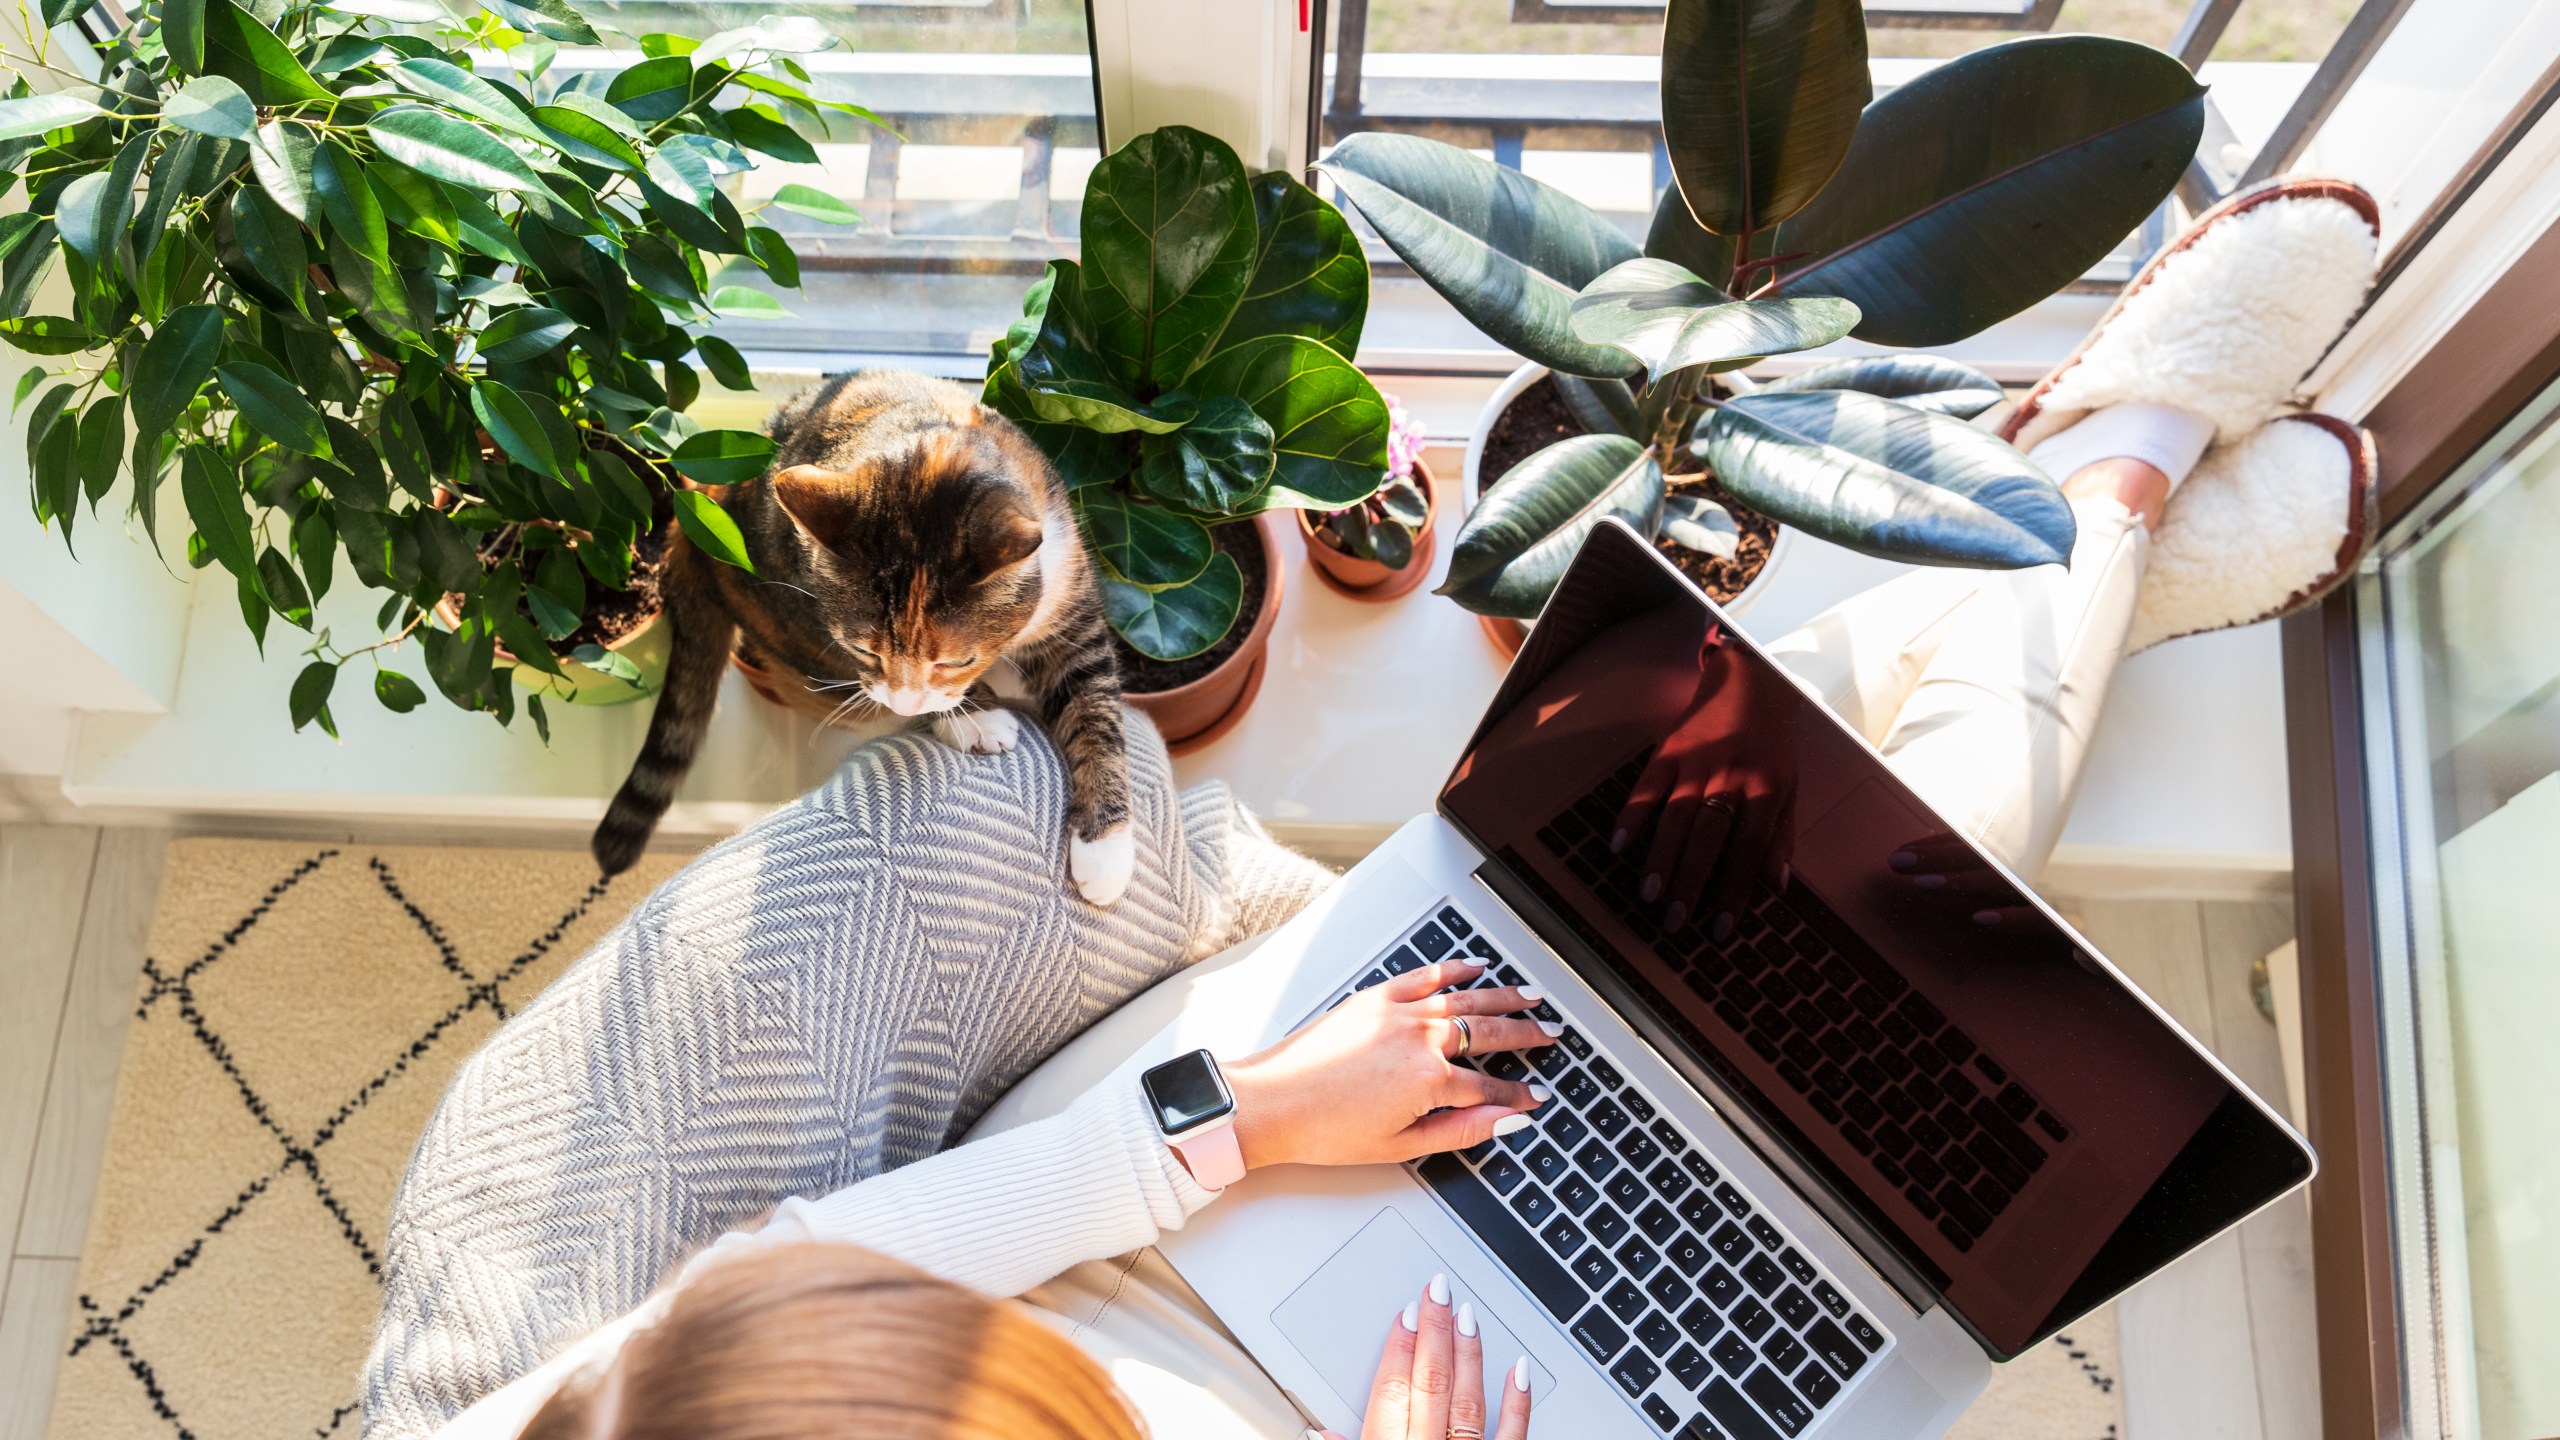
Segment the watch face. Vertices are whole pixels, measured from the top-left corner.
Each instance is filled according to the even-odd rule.
[[[1234,1105],[1212,1057],[1204,1048],[1147,1070],[1141,1079],[1146,1096],[1156,1111],[1160,1127],[1167,1135],[1177,1135],[1231,1114]]]

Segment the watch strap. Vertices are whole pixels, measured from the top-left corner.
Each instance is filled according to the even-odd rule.
[[[1167,1139],[1195,1181],[1205,1189],[1221,1191],[1244,1177],[1246,1170],[1232,1115],[1198,1131]]]

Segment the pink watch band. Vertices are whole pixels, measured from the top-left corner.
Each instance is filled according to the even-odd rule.
[[[1246,1169],[1231,1115],[1204,1129],[1178,1137],[1168,1137],[1168,1141],[1196,1182],[1208,1190],[1223,1190],[1244,1177]]]

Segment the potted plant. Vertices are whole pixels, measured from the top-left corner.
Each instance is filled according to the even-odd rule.
[[[990,357],[985,402],[1022,425],[1057,465],[1098,568],[1108,619],[1120,643],[1125,690],[1178,748],[1206,743],[1235,721],[1256,688],[1283,581],[1277,509],[1341,510],[1371,497],[1387,471],[1388,414],[1382,397],[1351,361],[1367,311],[1369,272],[1358,240],[1340,213],[1289,174],[1249,175],[1231,146],[1200,131],[1174,125],[1139,136],[1101,161],[1088,180],[1082,210],[1082,261],[1053,260]]]
[[[2175,58],[2130,42],[2076,34],[2012,41],[1939,66],[1872,103],[1863,14],[1857,0],[1669,0],[1662,49],[1662,119],[1673,176],[1642,247],[1564,193],[1454,147],[1417,137],[1368,133],[1345,140],[1325,165],[1344,196],[1412,268],[1491,337],[1552,372],[1553,442],[1498,470],[1458,532],[1444,593],[1487,616],[1531,617],[1594,522],[1612,513],[1657,536],[1666,514],[1740,537],[1762,516],[1866,553],[1921,563],[2016,567],[2065,559],[2074,526],[2052,483],[2021,455],[1963,420],[1999,398],[1984,377],[1931,356],[1887,355],[1821,368],[1746,393],[1735,373],[1761,359],[1849,336],[1893,347],[1948,344],[2028,307],[2085,273],[2167,196],[2202,134],[2204,90]],[[1752,579],[1709,549],[1674,556],[1729,599]]]
[[[1384,602],[1410,593],[1427,575],[1436,550],[1435,533],[1439,504],[1437,480],[1422,459],[1425,436],[1395,396],[1384,396],[1389,416],[1387,479],[1374,494],[1356,505],[1325,513],[1298,510],[1298,526],[1316,576],[1340,594],[1366,602]]]
[[[533,688],[525,707],[547,738],[544,699],[628,698],[646,687],[657,570],[675,533],[723,561],[747,564],[736,527],[700,490],[759,473],[772,451],[760,434],[699,428],[682,413],[701,387],[695,364],[732,390],[751,385],[737,351],[699,330],[730,309],[770,312],[770,297],[720,278],[738,264],[796,286],[796,260],[781,235],[735,207],[715,182],[763,154],[807,162],[817,157],[784,116],[861,112],[808,94],[793,56],[831,43],[812,21],[771,19],[709,39],[643,35],[640,61],[617,74],[546,78],[557,44],[598,40],[567,0],[500,0],[466,17],[414,0],[292,8],[217,0],[143,0],[96,49],[96,82],[50,52],[52,27],[85,10],[82,0],[48,0],[19,52],[28,62],[0,104],[0,166],[30,181],[27,208],[0,218],[0,339],[61,364],[22,377],[36,514],[65,535],[129,474],[126,509],[157,545],[165,480],[177,477],[193,566],[228,571],[245,623],[262,645],[275,618],[308,633],[288,702],[293,723],[337,731],[331,707],[341,669],[362,658],[378,702],[401,713],[423,704],[426,687],[393,664],[413,640],[430,684],[456,707],[512,722],[517,678]],[[370,640],[345,636],[317,612],[341,575],[383,594]],[[67,314],[27,313],[57,261],[67,280]],[[833,198],[786,188],[773,203],[833,215]]]

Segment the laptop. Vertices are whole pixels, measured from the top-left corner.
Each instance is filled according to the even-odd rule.
[[[1141,1067],[1204,1044],[1228,1058],[1253,1052],[1389,975],[1462,954],[1488,966],[1481,983],[1542,985],[1560,1044],[1467,1062],[1555,1091],[1526,1131],[1401,1167],[1283,1167],[1254,1174],[1160,1245],[1163,1254],[1309,1418],[1357,1435],[1388,1319],[1440,1272],[1479,1315],[1490,1389],[1517,1355],[1532,1366],[1535,1434],[1577,1440],[1934,1437],[1953,1423],[2005,1361],[2304,1182],[2315,1161],[2289,1126],[1995,861],[1962,838],[1634,531],[1611,520],[1582,546],[1427,815],[1412,821],[1226,976],[1218,995],[1128,1062]],[[1738,800],[1688,811],[1689,855],[1714,875],[1694,915],[1671,915],[1643,881],[1652,830],[1616,850],[1609,843],[1649,767]]]

